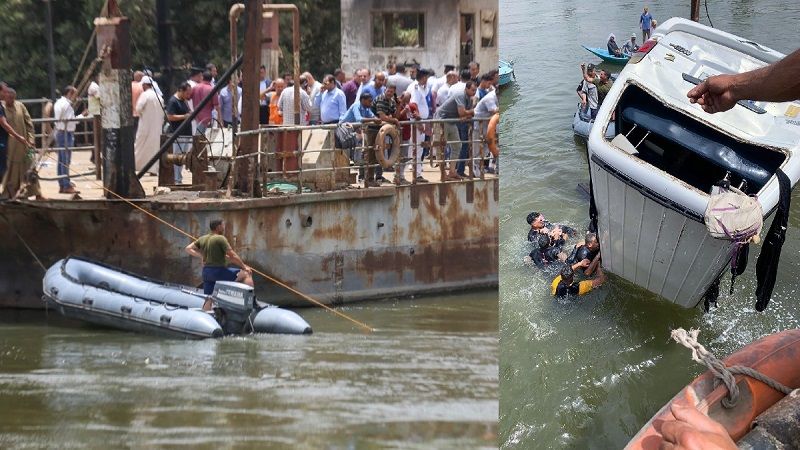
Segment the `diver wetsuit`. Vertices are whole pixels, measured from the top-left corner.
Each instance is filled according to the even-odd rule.
[[[571,264],[582,261],[583,259],[587,259],[591,262],[599,252],[599,249],[592,251],[585,245],[579,246],[576,245],[566,260],[566,263]]]

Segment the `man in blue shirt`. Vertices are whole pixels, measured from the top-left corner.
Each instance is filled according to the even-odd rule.
[[[264,95],[268,90],[271,86],[272,82],[267,75],[266,67],[262,65],[259,70],[259,77],[260,81],[259,86],[260,97],[259,124],[268,124],[269,113],[269,109],[267,101],[265,99]]]
[[[347,112],[346,99],[342,90],[337,87],[335,76],[328,74],[323,77],[323,81],[320,94],[316,98],[316,102],[320,109],[320,119],[323,124],[327,124],[338,123],[340,118]]]
[[[377,72],[374,77],[374,79],[364,86],[361,90],[362,93],[366,92],[371,94],[372,98],[376,99],[382,95],[383,95],[386,89],[386,75],[382,72]]]
[[[354,123],[359,124],[380,123],[380,119],[376,118],[372,110],[372,98],[371,94],[365,92],[359,97],[359,101],[354,103],[341,118],[339,123]],[[380,183],[374,181],[374,166],[378,163],[373,149],[378,130],[363,126],[359,129],[362,137],[361,141],[364,143],[363,150],[366,154],[368,164],[364,178],[364,187],[375,187],[380,186]],[[360,175],[363,169],[359,170]]]
[[[641,41],[644,42],[650,38],[651,33],[652,17],[649,12],[647,6],[645,6],[642,14],[640,17],[640,23],[642,31],[643,40]]]
[[[220,91],[219,96],[220,107],[223,125],[230,128],[233,124],[233,94],[229,85]],[[237,103],[243,93],[241,87],[236,87],[236,93]],[[240,116],[241,111],[237,111],[236,118],[237,116],[237,123]]]

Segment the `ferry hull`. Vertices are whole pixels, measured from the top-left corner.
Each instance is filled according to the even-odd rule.
[[[137,203],[165,221],[198,237],[207,232],[209,220],[220,217],[227,221],[228,239],[243,259],[256,268],[328,305],[368,299],[439,293],[467,289],[498,286],[498,179],[449,183],[435,183],[397,188],[389,187],[234,200],[195,199],[189,201],[149,199]],[[30,252],[34,252],[46,267],[68,255],[84,256],[136,273],[175,283],[195,285],[200,283],[201,263],[183,251],[190,239],[121,201],[83,200],[10,203],[3,205],[0,231],[7,237],[0,245],[0,307],[43,308],[41,285],[43,272]],[[301,306],[310,304],[286,289],[255,276],[259,299],[281,305]]]

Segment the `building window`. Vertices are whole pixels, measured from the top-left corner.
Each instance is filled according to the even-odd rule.
[[[381,13],[372,13],[372,43],[373,47],[424,47],[424,38],[425,34],[424,19],[424,13]]]
[[[481,48],[496,47],[496,32],[497,28],[496,21],[496,11],[492,10],[483,10],[480,12],[481,20]]]

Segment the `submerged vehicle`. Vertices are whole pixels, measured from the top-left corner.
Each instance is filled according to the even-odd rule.
[[[601,48],[587,47],[586,45],[582,45],[582,47],[591,53],[599,57],[604,61],[609,63],[620,64],[625,64],[630,60],[630,56],[626,55],[618,56],[613,55],[605,48]]]
[[[265,333],[292,334],[309,334],[313,331],[306,321],[294,312],[261,302],[256,299],[252,287],[241,283],[218,281],[211,297],[213,310],[204,310],[207,298],[200,289],[165,283],[138,276],[87,259],[68,257],[56,263],[47,270],[43,282],[44,299],[48,305],[67,317],[114,328],[164,336],[199,339],[220,337],[230,334]]]
[[[735,375],[734,379],[739,391],[734,397],[730,394],[727,387],[709,370],[694,379],[653,416],[626,446],[625,450],[658,450],[662,438],[658,422],[675,419],[670,409],[671,405],[694,408],[721,424],[740,448],[760,449],[797,448],[800,428],[796,419],[800,410],[800,396],[797,390],[788,395],[747,375]],[[797,355],[800,350],[800,329],[793,329],[767,336],[742,348],[723,360],[725,367],[737,366],[750,368],[788,387],[800,386],[800,367],[797,363]]]
[[[800,179],[800,157],[797,153],[800,140],[800,103],[767,103],[741,102],[731,110],[713,115],[704,112],[700,106],[689,102],[687,92],[702,79],[716,74],[745,72],[778,61],[783,55],[759,44],[685,19],[675,18],[663,23],[620,73],[599,111],[588,140],[593,206],[605,269],[682,307],[695,307],[716,285],[741,243],[712,237],[703,222],[712,189],[723,180],[758,200],[765,219],[784,202],[781,195]],[[606,134],[613,125],[617,134],[612,139]],[[789,180],[781,190],[779,178]]]

